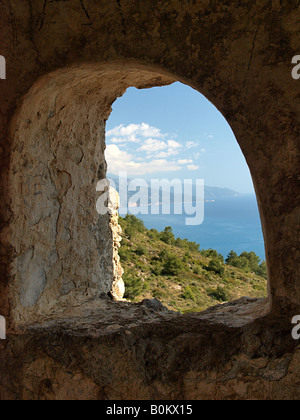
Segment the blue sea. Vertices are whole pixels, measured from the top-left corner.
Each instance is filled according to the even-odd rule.
[[[203,224],[199,226],[186,226],[185,221],[187,215],[161,215],[140,215],[136,216],[144,221],[145,226],[149,229],[153,228],[161,231],[167,226],[171,226],[176,237],[180,237],[199,243],[201,249],[215,249],[225,257],[232,249],[239,254],[246,250],[247,252],[254,251],[263,261],[265,258],[265,251],[260,219],[255,195],[247,195],[243,196],[217,199],[215,202],[205,202],[205,215]]]

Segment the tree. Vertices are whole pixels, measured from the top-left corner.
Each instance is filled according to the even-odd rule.
[[[219,253],[215,250],[211,249],[207,250],[203,250],[201,251],[202,255],[210,258],[217,259],[222,263],[224,263],[224,259],[223,255]]]
[[[147,235],[151,240],[155,240],[159,239],[159,235],[160,235],[158,231],[156,229],[152,229],[149,231],[147,231]]]
[[[263,277],[267,278],[267,266],[266,261],[263,261],[260,265],[258,270],[256,274],[257,274]]]
[[[182,263],[176,255],[169,254],[171,255],[168,255],[164,262],[163,267],[163,274],[166,275],[176,276],[177,275],[182,271],[183,267]]]
[[[138,232],[142,233],[146,231],[145,225],[144,225],[143,221],[132,215],[126,214],[125,218],[119,217],[119,222],[121,226],[123,231],[127,237],[128,239],[132,239],[137,232]]]
[[[237,253],[232,250],[231,250],[227,257],[225,263],[226,261],[226,264],[234,266],[234,263],[237,261],[238,257]]]
[[[166,227],[162,233],[161,232],[160,239],[167,244],[172,245],[176,244],[175,243],[175,237],[173,233],[172,229],[169,225],[169,227]]]
[[[241,269],[247,272],[251,271],[257,274],[261,273],[260,266],[260,258],[253,251],[251,252],[244,252],[239,256],[233,251],[231,251],[228,255],[226,262],[227,264]]]
[[[128,299],[133,300],[141,294],[144,288],[144,284],[141,278],[135,275],[124,274],[123,278],[125,285],[125,295],[124,297]]]
[[[221,261],[219,259],[215,258],[214,258],[209,262],[208,269],[207,267],[208,271],[216,272],[214,273],[221,275],[219,276],[223,276],[225,273],[225,268]]]
[[[216,300],[221,302],[225,302],[230,300],[230,295],[228,291],[224,288],[220,286],[219,286],[215,289],[208,289],[207,292],[209,296]]]
[[[251,252],[244,252],[239,256],[247,259],[249,263],[249,267],[251,271],[256,272],[259,270],[260,259],[253,251]]]
[[[175,241],[175,246],[184,249],[188,249],[192,252],[199,252],[200,245],[195,242],[187,241],[189,240],[185,239],[177,238]]]

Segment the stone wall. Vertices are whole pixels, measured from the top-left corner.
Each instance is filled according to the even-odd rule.
[[[99,119],[99,110],[91,104],[85,103],[73,92],[73,87],[67,86],[59,90],[51,85],[51,79],[47,79],[43,89],[35,87],[27,96],[20,112],[16,118],[13,148],[11,156],[11,174],[10,178],[13,219],[11,225],[11,243],[14,248],[14,259],[11,267],[12,271],[11,297],[13,318],[15,322],[22,325],[63,310],[70,305],[79,305],[110,291],[113,278],[113,246],[112,233],[109,227],[109,215],[99,216],[96,210],[98,171],[105,171],[104,149],[105,145],[105,123]]]
[[[159,399],[178,400],[210,399],[241,400],[261,399],[266,400],[285,399],[298,400],[300,396],[299,367],[300,357],[300,347],[291,337],[291,324],[286,320],[267,315],[264,301],[252,299],[243,300],[211,309],[201,314],[179,315],[157,310],[159,306],[148,301],[141,304],[116,303],[106,300],[70,312],[65,319],[60,319],[33,326],[23,335],[11,337],[6,348],[0,351],[0,366],[1,372],[0,393],[1,399],[16,400],[81,400]]]
[[[9,324],[10,328],[20,328],[63,312],[70,307],[79,306],[109,293],[116,299],[124,297],[124,287],[118,252],[121,238],[118,223],[118,205],[109,204],[109,212],[99,216],[96,207],[97,200],[102,192],[97,190],[98,181],[106,178],[105,145],[105,122],[111,111],[111,105],[117,94],[122,94],[133,76],[130,72],[126,75],[114,70],[101,70],[92,66],[85,68],[65,70],[45,77],[36,84],[24,98],[12,124],[13,139],[9,177],[12,219],[8,229],[10,245],[12,249],[12,261],[10,267],[9,296],[11,318]],[[139,77],[141,81],[135,80],[137,87],[142,81],[165,84],[161,77],[141,71]],[[113,79],[114,85],[108,90]],[[119,79],[119,84],[114,83]]]

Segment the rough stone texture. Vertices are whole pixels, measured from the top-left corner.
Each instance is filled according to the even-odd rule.
[[[11,319],[9,323],[10,328],[17,328],[62,312],[70,306],[79,306],[110,292],[115,299],[122,298],[125,292],[118,252],[120,237],[116,198],[109,194],[108,213],[99,215],[96,208],[97,200],[104,191],[97,191],[98,182],[106,177],[105,146],[105,120],[110,112],[110,106],[116,96],[124,92],[135,72],[130,72],[126,75],[114,70],[99,70],[92,67],[86,69],[66,70],[45,77],[34,85],[24,99],[19,111],[15,115],[13,126],[14,132],[10,166],[10,181],[11,210],[14,215],[8,228],[10,244],[13,248],[13,258],[10,268],[9,294]],[[161,77],[142,71],[139,78],[155,84],[167,83]],[[121,81],[113,88],[117,78]],[[138,77],[134,82],[139,87]],[[109,93],[109,83],[113,89]]]
[[[120,207],[120,201],[118,192],[112,188],[110,188],[110,197],[109,195],[111,209],[110,214],[110,226],[113,236],[113,283],[111,289],[111,293],[112,297],[116,300],[121,300],[124,298],[125,290],[125,285],[122,277],[124,273],[121,263],[120,258],[118,251],[121,245],[122,238],[121,236],[122,232],[122,228],[119,224],[119,215],[118,210]]]
[[[125,285],[122,278],[124,271],[121,265],[120,258],[118,252],[121,245],[122,237],[121,238],[122,229],[119,223],[119,215],[118,211],[120,207],[120,200],[118,192],[110,186],[108,178],[98,182],[97,189],[101,195],[97,201],[96,206],[98,213],[101,214],[108,211],[109,217],[109,226],[112,232],[113,244],[113,279],[109,294],[115,301],[122,301],[125,293]]]
[[[97,108],[85,103],[73,95],[73,86],[67,86],[59,92],[51,86],[51,81],[45,79],[46,87],[41,93],[41,83],[33,89],[26,98],[22,109],[16,118],[15,132],[11,160],[11,173],[10,180],[12,200],[12,209],[14,217],[10,226],[11,243],[14,248],[14,258],[11,268],[11,303],[14,322],[21,325],[35,320],[71,305],[77,305],[92,298],[99,298],[100,293],[108,293],[111,287],[113,274],[112,234],[108,224],[109,215],[98,216],[95,206],[97,195],[96,190],[98,167],[105,167],[104,154],[104,123],[99,123]]]
[[[2,0],[0,4],[0,54],[6,57],[8,80],[0,80],[0,216],[0,313],[7,317],[9,330],[8,341],[0,342],[1,398],[169,398],[299,398],[299,350],[290,338],[291,318],[300,312],[300,252],[299,245],[300,223],[299,145],[300,123],[300,83],[291,78],[291,58],[299,52],[300,9],[298,0],[260,0],[254,1],[194,0],[100,0],[78,1]],[[103,156],[105,123],[114,100],[130,86],[141,88],[164,85],[177,80],[185,83],[202,93],[220,110],[234,131],[251,171],[258,199],[265,239],[269,278],[270,297],[265,314],[256,302],[219,308],[205,314],[185,316],[150,313],[147,307],[106,301],[104,297],[114,284],[114,242],[109,215],[99,221],[95,208],[97,182],[105,176],[106,166]]]
[[[300,399],[299,363],[300,359],[300,347],[291,337],[290,322],[266,315],[265,301],[251,299],[243,299],[230,304],[213,308],[203,313],[184,316],[152,309],[146,304],[133,305],[102,300],[98,303],[86,305],[85,309],[72,310],[65,318],[30,327],[25,335],[10,337],[0,355],[1,377],[0,394],[3,399],[44,399],[48,400],[71,399],[271,399]]]

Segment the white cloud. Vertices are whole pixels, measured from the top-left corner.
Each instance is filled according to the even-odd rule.
[[[152,157],[157,159],[162,158],[164,159],[169,157],[178,155],[179,151],[179,150],[182,146],[177,142],[173,140],[164,141],[156,139],[150,138],[144,142],[144,144],[137,150],[142,151],[146,151],[147,155],[151,155]]]
[[[203,149],[195,155],[193,153],[193,160],[189,157],[183,154],[184,150],[199,147],[199,144],[191,141],[186,143],[184,148],[179,142],[174,140],[174,137],[168,140],[167,135],[161,132],[161,130],[146,123],[139,124],[119,125],[106,133],[109,143],[106,152],[109,173],[118,174],[120,170],[124,170],[128,172],[129,176],[135,176],[165,172],[180,171],[184,169],[191,171],[196,171],[200,167],[194,164],[195,160],[206,150]],[[126,151],[126,144],[130,145],[130,149]]]
[[[146,151],[148,155],[152,155],[158,158],[163,157],[163,158],[177,155],[179,152],[179,150],[182,146],[177,142],[173,140],[164,141],[160,141],[155,139],[147,139],[143,145],[139,150],[142,151]],[[161,152],[159,153],[157,155],[157,152]]]
[[[186,165],[194,163],[193,162],[193,160],[187,159],[181,159],[183,160],[178,160],[178,164],[182,165]]]
[[[151,153],[163,150],[167,148],[167,144],[163,141],[151,138],[148,138],[144,143],[139,149],[141,151],[146,151],[147,153]]]
[[[197,147],[198,145],[196,142],[190,141],[186,143],[186,148],[189,149]]]
[[[115,175],[119,173],[120,170],[127,171],[129,176],[136,176],[154,173],[164,172],[168,172],[177,171],[181,169],[176,163],[167,161],[166,159],[154,159],[148,162],[144,161],[140,161],[136,162],[133,160],[133,156],[125,151],[120,150],[118,146],[114,144],[107,146],[105,155],[108,164],[109,172]]]
[[[195,165],[188,165],[188,170],[191,171],[195,171],[199,169],[199,166]]]
[[[134,134],[123,137],[112,137],[110,140],[111,143],[117,144],[134,143],[139,143],[140,141],[139,137],[138,139]]]
[[[179,151],[178,150],[168,149],[167,151],[163,152],[161,152],[155,155],[156,158],[167,158],[173,156],[175,156],[179,154]]]
[[[126,152],[127,151],[122,151],[117,145],[113,144],[114,145],[108,145],[106,149],[105,154],[109,169],[109,172],[116,173],[117,173],[121,170],[123,170],[124,165],[132,167],[134,163],[132,159],[132,155]]]
[[[162,133],[160,129],[145,123],[140,124],[130,124],[126,126],[122,124],[113,128],[113,129],[107,131],[106,135],[109,141],[109,144],[120,145],[118,146],[123,147],[127,144],[131,143],[140,144],[140,146],[137,150],[137,152],[146,152],[148,158],[157,159],[166,159],[178,155],[182,145],[173,139],[166,140],[167,134]]]
[[[140,124],[131,124],[127,126],[121,125],[117,126],[112,129],[107,131],[106,135],[108,138],[111,137],[117,138],[120,137],[126,137],[130,141],[135,141],[137,138],[137,136],[146,137],[161,138],[165,136],[161,132],[161,130],[146,123]]]
[[[168,140],[168,142],[167,143],[169,148],[176,149],[181,148],[182,146],[181,144],[173,140]]]

